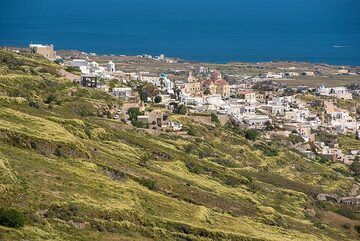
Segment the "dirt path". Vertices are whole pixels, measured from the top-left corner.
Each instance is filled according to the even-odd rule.
[[[61,75],[66,78],[72,81],[76,81],[80,80],[80,76],[76,75],[66,71],[67,70],[61,69],[60,72]]]

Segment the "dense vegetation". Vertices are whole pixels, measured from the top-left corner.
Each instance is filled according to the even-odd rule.
[[[324,192],[345,195],[356,183],[347,170],[343,171],[308,160],[285,147],[263,141],[258,133],[247,132],[245,138],[244,133],[231,126],[208,126],[196,123],[179,112],[173,119],[181,121],[192,134],[184,137],[166,134],[152,135],[110,118],[121,102],[105,92],[81,88],[58,75],[59,66],[40,57],[0,50],[0,206],[18,215],[15,225],[0,224],[0,239],[9,240],[265,240],[356,240],[359,234],[355,231],[360,223],[356,209],[329,202],[321,203],[313,199],[312,193]],[[139,113],[135,109],[131,111],[134,120]]]

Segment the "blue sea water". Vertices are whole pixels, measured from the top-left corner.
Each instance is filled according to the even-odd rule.
[[[102,54],[122,54],[133,55],[146,53],[156,55],[163,53],[167,55],[197,61],[222,62],[236,61],[253,62],[277,60],[290,60],[339,64],[360,65],[360,0],[0,0],[0,45],[10,45],[25,46],[31,43],[53,43],[57,49],[75,49]]]

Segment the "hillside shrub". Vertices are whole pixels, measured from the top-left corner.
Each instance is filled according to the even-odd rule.
[[[25,217],[23,213],[13,208],[0,208],[0,225],[3,226],[10,227],[14,228],[23,227],[25,223]]]
[[[354,228],[360,235],[360,225],[355,225]]]
[[[241,178],[229,175],[227,176],[226,177],[225,184],[232,187],[237,187],[243,184],[247,185],[251,183],[250,182],[249,180],[245,178]]]
[[[53,205],[50,207],[45,215],[45,217],[50,218],[56,218],[67,221],[69,220],[73,220],[74,218],[75,217],[79,215],[80,211],[80,210],[79,206],[73,203],[72,203],[68,205]]]
[[[186,166],[189,172],[197,174],[201,174],[205,172],[203,168],[201,168],[203,167],[194,162],[188,162],[187,161]]]
[[[264,143],[260,143],[262,144],[256,144],[255,147],[263,152],[263,154],[270,157],[277,156],[279,152],[279,150]]]
[[[245,134],[245,138],[252,141],[256,140],[259,134],[258,131],[257,131],[253,129],[250,129],[246,130]]]
[[[351,225],[349,223],[345,223],[341,225],[341,227],[348,230],[351,229]]]
[[[141,178],[139,181],[140,184],[146,187],[151,190],[155,190],[157,188],[156,181],[152,179],[145,178]]]
[[[194,128],[190,127],[187,131],[187,134],[191,136],[195,136],[196,134],[196,130],[195,132]]]
[[[195,145],[193,144],[188,144],[184,146],[184,149],[185,153],[189,154],[195,149]]]
[[[296,144],[304,142],[304,140],[300,135],[294,134],[290,134],[289,136],[289,140],[292,144]]]
[[[33,108],[39,109],[40,107],[39,103],[37,101],[33,100],[29,100],[29,106],[31,107],[35,107]]]
[[[216,124],[220,124],[220,122],[216,114],[212,113],[211,114],[211,122],[215,123]]]

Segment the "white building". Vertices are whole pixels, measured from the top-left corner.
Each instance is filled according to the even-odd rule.
[[[114,96],[127,100],[132,97],[132,89],[127,87],[128,88],[113,88],[113,90],[112,91]]]
[[[341,99],[352,99],[352,94],[348,91],[346,87],[338,87],[328,88],[324,86],[326,85],[320,85],[318,89],[318,93],[321,95],[326,96],[332,96]]]
[[[348,112],[333,112],[331,113],[330,114],[331,119],[330,123],[331,125],[335,130],[336,132],[341,133],[347,133],[345,132],[350,131],[354,132],[358,130],[358,123],[355,118],[351,117]]]
[[[115,65],[112,61],[110,61],[108,62],[106,67],[108,72],[116,72]]]
[[[271,121],[270,120],[268,116],[264,115],[254,115],[252,116],[248,116],[243,118],[243,121],[248,127],[257,129],[261,129],[265,127],[267,122]]]

